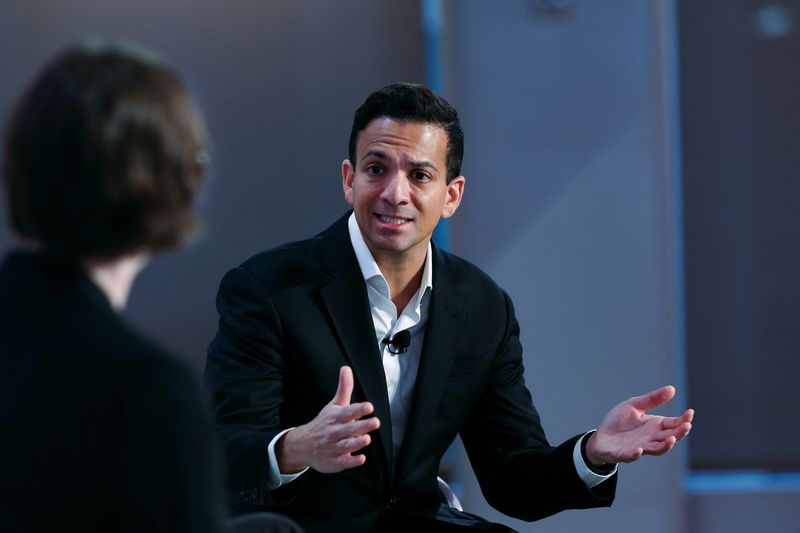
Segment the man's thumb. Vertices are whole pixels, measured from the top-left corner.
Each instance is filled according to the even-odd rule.
[[[337,390],[333,400],[334,405],[345,406],[350,404],[351,397],[354,385],[354,379],[352,369],[348,366],[344,366],[340,368],[339,379]]]

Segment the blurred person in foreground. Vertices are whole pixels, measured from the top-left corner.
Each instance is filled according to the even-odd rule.
[[[0,265],[0,500],[0,531],[218,532],[232,525],[223,521],[220,467],[195,373],[137,332],[120,317],[133,282],[151,254],[180,246],[195,226],[194,200],[199,190],[207,157],[207,135],[203,120],[176,73],[151,52],[132,45],[94,43],[69,49],[46,66],[22,95],[11,115],[6,129],[2,175],[10,222],[21,242]]]

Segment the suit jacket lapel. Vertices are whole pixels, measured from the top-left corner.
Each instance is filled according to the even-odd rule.
[[[356,385],[362,391],[364,398],[372,403],[375,409],[374,413],[381,421],[379,433],[382,444],[387,471],[391,473],[392,441],[390,412],[384,372],[380,355],[374,335],[374,330],[365,283],[350,243],[346,215],[324,233],[325,242],[323,259],[325,269],[334,277],[330,283],[321,288],[321,295],[354,373]]]
[[[454,273],[447,263],[444,254],[434,247],[433,260],[433,289],[431,295],[421,356],[409,418],[400,451],[397,458],[397,481],[402,481],[402,477],[415,463],[413,455],[428,448],[428,444],[425,440],[427,429],[433,426],[443,389],[443,382],[449,374],[455,355],[456,337],[463,321],[463,313],[458,303],[460,298],[455,284]]]

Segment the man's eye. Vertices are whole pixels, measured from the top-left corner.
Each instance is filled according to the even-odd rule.
[[[412,176],[414,180],[419,181],[426,181],[430,178],[429,177],[425,172],[420,171],[412,172]]]
[[[382,172],[382,168],[380,166],[376,165],[371,165],[367,167],[367,173],[375,175],[379,174]]]

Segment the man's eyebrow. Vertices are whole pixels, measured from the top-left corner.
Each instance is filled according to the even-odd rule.
[[[364,160],[370,157],[375,157],[379,159],[384,161],[389,159],[387,155],[383,152],[378,150],[370,150],[366,153],[365,153],[361,160],[363,161]]]
[[[371,157],[374,157],[380,160],[385,161],[389,160],[389,156],[385,152],[378,150],[368,150],[361,159],[361,162]],[[430,168],[438,172],[436,165],[429,161],[425,160],[420,160],[418,161],[412,160],[408,162],[408,166],[414,168]]]
[[[415,168],[419,168],[421,167],[426,168],[430,168],[434,170],[438,170],[436,166],[431,162],[423,160],[419,161],[409,161],[408,165]]]

